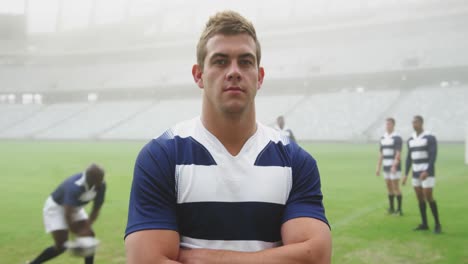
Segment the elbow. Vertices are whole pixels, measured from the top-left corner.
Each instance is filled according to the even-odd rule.
[[[305,242],[306,248],[303,260],[299,263],[308,264],[331,264],[332,247],[332,243],[331,236],[329,233],[327,236],[324,236],[319,239],[312,239]]]

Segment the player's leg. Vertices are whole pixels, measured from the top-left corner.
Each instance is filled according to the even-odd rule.
[[[50,197],[46,201],[43,210],[43,219],[46,233],[51,233],[54,240],[54,245],[44,249],[42,253],[34,260],[29,263],[35,264],[44,262],[57,256],[64,252],[64,244],[68,237],[68,227],[65,220],[63,207],[59,205]]]
[[[418,201],[420,212],[422,223],[413,230],[417,231],[422,230],[428,230],[427,219],[426,206],[425,199],[421,182],[419,179],[414,179],[413,177],[413,184],[416,195]]]
[[[64,243],[67,241],[68,237],[68,230],[58,230],[51,232],[51,233],[54,240],[54,245],[47,248],[43,250],[43,251],[36,259],[29,263],[32,264],[37,264],[45,262],[58,256],[64,252],[65,250]]]
[[[395,212],[396,214],[401,215],[402,215],[402,196],[401,191],[399,185],[399,177],[395,176],[393,180],[392,178],[392,184],[393,194],[395,195],[397,202],[397,208]]]
[[[386,184],[388,197],[389,203],[388,213],[391,214],[393,214],[395,210],[394,205],[394,200],[395,196],[394,196],[392,183],[390,177],[390,173],[388,172],[384,172],[384,177]]]
[[[74,216],[74,220],[75,222],[73,224],[77,231],[78,229],[78,236],[90,236],[95,237],[95,234],[92,228],[88,219],[88,216],[84,208],[80,208],[82,209],[77,210]],[[93,264],[94,262],[94,255],[92,255],[84,258],[85,264]]]
[[[86,236],[90,236],[95,237],[95,234],[89,223],[90,222],[86,219],[82,220],[80,220],[73,223],[75,230],[79,231],[78,232],[78,235],[83,237]],[[92,255],[84,258],[85,262],[85,264],[93,264],[94,262],[94,255]]]
[[[433,196],[433,189],[435,182],[435,181],[434,177],[429,177],[424,181],[423,182],[423,191],[425,199],[429,204],[433,215],[435,224],[434,233],[438,234],[441,233],[441,225],[439,219],[438,208]]]

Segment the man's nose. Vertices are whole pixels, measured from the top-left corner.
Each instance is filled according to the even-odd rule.
[[[237,62],[232,62],[230,66],[229,65],[229,70],[227,74],[227,79],[230,81],[237,80],[235,81],[240,81],[241,79],[241,74]]]

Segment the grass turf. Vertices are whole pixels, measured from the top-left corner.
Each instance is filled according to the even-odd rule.
[[[439,206],[443,234],[435,235],[430,232],[418,232],[410,231],[420,222],[416,200],[409,182],[403,189],[403,203],[404,217],[386,216],[387,198],[383,179],[375,176],[375,168],[377,157],[377,147],[373,144],[336,144],[312,143],[303,145],[317,159],[322,179],[322,188],[325,198],[326,213],[332,226],[333,244],[333,263],[468,263],[468,230],[467,219],[468,203],[464,202],[463,194],[468,186],[468,166],[463,164],[464,145],[460,144],[441,144],[436,168],[437,180],[434,194]],[[52,243],[51,237],[43,232],[42,209],[46,196],[66,177],[82,170],[91,162],[97,162],[105,167],[107,175],[108,191],[102,213],[94,228],[101,243],[95,263],[125,263],[123,236],[125,226],[129,192],[134,160],[144,142],[55,142],[25,141],[0,141],[0,166],[1,170],[0,203],[2,214],[0,225],[0,249],[1,263],[20,263],[33,258]],[[83,260],[64,254],[49,263],[83,263]],[[429,223],[433,226],[432,215],[428,209]]]

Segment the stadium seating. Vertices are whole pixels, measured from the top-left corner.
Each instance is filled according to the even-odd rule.
[[[149,107],[146,111],[142,112],[111,130],[99,136],[100,138],[109,139],[150,139],[159,136],[166,130],[174,125],[178,122],[192,118],[200,114],[201,108],[201,102],[200,98],[189,98],[191,99],[169,100],[161,101]]]
[[[44,107],[40,105],[29,105],[7,104],[0,104],[0,132],[22,121],[23,121],[42,109]]]
[[[28,118],[24,119],[22,122],[14,124],[9,127],[0,132],[0,138],[30,138],[35,136],[45,130],[55,126],[66,120],[71,118],[74,115],[90,106],[86,103],[73,103],[71,104],[63,103],[61,104],[56,104],[41,108],[39,111],[30,114]],[[28,108],[33,107],[30,105],[25,105],[24,108]]]
[[[425,129],[435,134],[439,140],[448,141],[464,141],[463,137],[466,123],[468,119],[468,108],[466,107],[468,100],[468,87],[464,86],[456,86],[454,87],[424,87],[412,90],[387,112],[386,115],[394,117],[397,121],[396,128],[404,138],[408,138],[412,133],[412,129],[411,122],[414,115],[422,115],[425,119]],[[384,130],[384,122],[382,121],[379,127],[371,131],[370,138],[374,140],[379,138]]]
[[[48,129],[37,134],[35,137],[39,138],[54,139],[76,139],[97,138],[100,133],[112,128],[120,123],[125,121],[140,111],[145,110],[151,103],[151,101],[135,101],[131,102],[123,101],[117,102],[90,103],[88,107],[56,125]]]
[[[425,128],[433,133],[442,141],[463,141],[468,113],[466,106],[468,99],[468,87],[459,84],[446,87],[433,86],[404,90],[396,89],[359,91],[355,89],[332,92],[323,92],[306,95],[302,94],[268,95],[259,93],[256,103],[258,120],[267,125],[273,126],[278,115],[285,115],[286,123],[300,140],[333,141],[376,141],[384,131],[384,119],[390,116],[396,118],[398,131],[405,139],[412,133],[411,120],[414,115],[419,114],[425,118]],[[161,99],[157,101],[144,100],[134,101],[122,101],[91,103],[66,103],[47,105],[20,105],[0,104],[0,138],[77,139],[148,139],[158,136],[168,128],[180,121],[199,115],[201,110],[201,100],[198,96],[182,99]]]

